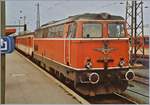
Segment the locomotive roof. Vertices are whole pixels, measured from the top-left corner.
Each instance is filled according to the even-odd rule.
[[[85,19],[89,19],[90,21],[90,19],[95,20],[124,20],[124,18],[120,16],[111,15],[107,13],[102,13],[98,14],[94,13],[84,13],[86,14],[82,14],[68,17],[71,18],[73,20]],[[105,19],[105,17],[106,17],[106,18]]]
[[[74,21],[82,19],[97,20],[124,20],[124,18],[120,16],[112,15],[111,15],[107,13],[98,13],[100,14],[96,13],[87,13],[78,15],[70,16],[68,18],[56,21],[52,21],[41,26],[43,27],[40,28],[43,28],[54,25],[62,24],[68,22]]]

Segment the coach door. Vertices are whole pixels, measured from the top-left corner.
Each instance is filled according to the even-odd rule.
[[[76,28],[76,24],[74,23],[69,23],[68,26],[67,39],[66,37],[65,44],[65,61],[67,65],[71,65],[71,42],[75,37]]]

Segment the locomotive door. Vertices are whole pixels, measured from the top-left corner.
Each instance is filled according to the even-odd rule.
[[[75,23],[69,23],[68,26],[67,39],[66,37],[65,44],[65,62],[68,66],[71,65],[71,43],[72,41],[75,37],[75,31],[76,27]]]

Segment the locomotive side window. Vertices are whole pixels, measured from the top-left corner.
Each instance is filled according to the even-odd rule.
[[[123,37],[125,36],[124,25],[125,24],[117,23],[112,23],[108,25],[108,33],[110,38]]]
[[[43,31],[41,30],[37,30],[36,33],[35,37],[40,38],[44,37],[43,36]]]
[[[64,27],[64,25],[61,25],[57,26],[58,28],[57,32],[58,34],[57,38],[58,37],[63,37]]]
[[[43,29],[43,38],[46,38],[48,33],[48,28],[44,28],[46,29]]]
[[[64,29],[64,25],[59,25],[57,26],[49,27],[48,32],[48,38],[58,37],[62,37],[63,35]]]
[[[48,37],[47,35],[48,38],[51,37],[52,33],[52,29],[53,28],[49,27],[48,32]]]
[[[49,30],[48,34],[48,38],[50,38],[54,37],[55,31],[55,27],[50,27]]]
[[[76,24],[75,23],[71,23],[69,26],[68,37],[71,38],[75,38],[76,28]]]
[[[52,37],[56,36],[55,35],[55,30],[56,30],[55,26],[53,27],[52,28]]]
[[[87,24],[83,24],[83,37],[86,38],[97,38],[102,37],[102,25],[101,24],[91,23],[85,23]]]
[[[59,29],[57,25],[55,28],[55,33],[54,37],[56,37],[60,34],[58,34]]]

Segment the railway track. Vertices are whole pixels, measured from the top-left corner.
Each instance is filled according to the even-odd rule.
[[[149,78],[139,76],[135,76],[135,77],[134,81],[145,85],[149,85]]]
[[[78,96],[76,97],[77,96],[72,96],[77,99],[77,97],[82,97],[83,102],[80,103],[84,104],[88,104],[89,101],[89,104],[137,104],[136,102],[120,94],[116,93],[111,94],[107,95],[100,95],[93,97],[89,97],[89,96],[87,97],[83,96],[76,91],[73,87],[73,83],[71,86],[71,83],[65,84],[67,83],[63,83],[64,85],[68,87],[76,93],[77,93]],[[62,82],[64,82],[59,79],[54,75],[50,73],[41,66],[38,65],[34,62],[33,61],[33,60],[28,57],[27,57],[21,52],[20,51],[18,52],[22,54],[20,55],[22,55],[30,61],[38,66],[39,67],[44,71],[48,74],[46,75],[51,75],[56,79],[62,83]],[[62,88],[70,94],[67,89],[63,87],[65,86],[61,86]]]
[[[128,89],[126,90],[137,94],[138,95],[145,97],[147,97],[148,99],[149,96],[142,94],[138,92],[133,91],[133,90]]]
[[[130,99],[129,98],[117,93],[112,93],[114,94],[104,95],[99,95],[94,97],[90,97],[86,99],[92,104],[138,104],[138,103]]]
[[[147,81],[143,81],[140,80],[136,81],[132,81],[130,84],[132,85],[130,87],[126,89],[126,90],[123,94],[124,96],[129,97],[134,100],[136,100],[137,103],[142,104],[149,104],[149,83],[147,82],[148,80],[146,79]]]
[[[114,93],[115,95],[127,101],[132,104],[139,104],[137,102],[123,95],[116,93]]]

